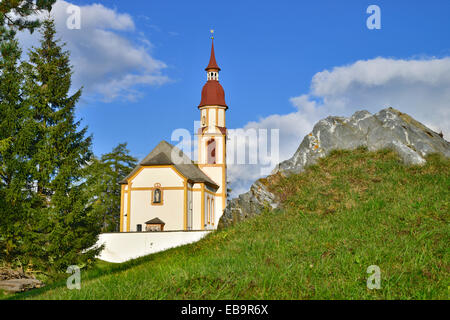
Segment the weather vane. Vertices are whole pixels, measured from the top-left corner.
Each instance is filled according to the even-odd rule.
[[[211,35],[211,39],[215,40],[214,39],[214,29],[211,29],[210,31]]]

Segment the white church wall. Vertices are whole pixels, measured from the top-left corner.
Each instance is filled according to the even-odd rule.
[[[125,219],[130,218],[130,227],[129,231],[136,231],[138,224],[142,225],[142,230],[145,230],[145,222],[157,217],[165,222],[164,230],[184,230],[184,207],[179,205],[184,203],[184,180],[173,168],[167,167],[145,167],[132,179],[131,202],[131,214],[127,213],[128,203],[128,193],[125,193],[124,202],[124,214],[128,215],[124,219],[124,226],[123,230],[127,230],[127,223]],[[159,184],[163,192],[161,205],[151,205],[152,190],[156,184]],[[132,190],[136,188],[142,188],[142,190]]]
[[[223,127],[225,127],[225,109],[219,109],[218,112],[218,126]]]
[[[151,205],[152,190],[132,190],[131,201],[131,210],[130,231],[137,231],[137,224],[141,224],[144,231],[145,229],[145,222],[157,217],[165,222],[164,230],[168,231],[175,230],[184,230],[184,210],[183,206],[184,200],[184,190],[167,190],[163,189],[162,200],[162,205]]]
[[[202,229],[201,222],[201,192],[199,191],[193,191],[193,229],[196,230],[200,230]]]
[[[218,165],[216,166],[203,166],[201,167],[202,171],[206,173],[210,178],[218,184],[220,185],[219,189],[217,191],[213,191],[211,188],[210,191],[220,193],[222,193],[222,189],[221,184],[222,186],[223,172],[223,167]]]
[[[194,230],[193,221],[194,223],[193,216],[193,212],[194,208],[193,203],[193,196],[192,185],[190,184],[188,184],[188,190],[187,194],[188,198],[187,207],[188,205],[187,211],[188,209],[187,216],[187,220],[188,218],[187,225],[187,229],[190,230]]]
[[[147,167],[142,169],[132,181],[132,188],[141,187],[154,187],[154,183],[160,183],[162,187],[183,187],[184,180],[171,168],[157,167]]]
[[[224,159],[225,155],[224,150],[224,141],[225,141],[222,136],[217,136],[216,138],[215,136],[216,142],[216,163],[220,164],[224,164],[226,161],[226,159]]]
[[[127,226],[128,212],[127,213],[128,207],[128,198],[127,193],[124,193],[123,206],[123,226],[122,230],[125,231],[127,230]]]
[[[210,231],[195,231],[185,232],[181,231],[179,232],[159,232],[113,233],[108,233],[100,234],[97,245],[105,244],[105,247],[98,257],[99,259],[110,262],[119,263],[150,254],[155,253],[179,246],[184,245],[198,241],[207,235]]]
[[[210,108],[209,110],[208,108],[209,114],[209,124],[210,126],[214,126],[216,125],[215,121],[216,123],[216,109],[212,108]]]

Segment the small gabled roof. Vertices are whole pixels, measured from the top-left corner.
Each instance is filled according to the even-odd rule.
[[[165,225],[165,222],[164,222],[160,219],[157,217],[155,218],[150,220],[144,223],[147,224],[160,224]]]
[[[142,166],[165,165],[172,165],[189,181],[195,183],[204,183],[218,190],[219,186],[210,178],[196,165],[189,158],[183,151],[167,142],[163,140],[137,165],[127,177],[120,182],[120,184],[128,184],[128,179],[132,177]]]

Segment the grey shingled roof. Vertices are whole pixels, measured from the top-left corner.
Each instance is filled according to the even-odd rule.
[[[164,222],[160,219],[157,217],[155,218],[150,220],[144,223],[147,224],[161,224],[165,225],[165,222]]]
[[[165,141],[161,141],[132,171],[127,177],[120,182],[120,184],[128,184],[127,180],[135,174],[142,166],[163,165],[172,165],[184,176],[191,182],[198,183],[202,182],[214,188],[219,188],[219,186],[210,178],[196,165],[187,156],[183,151],[178,148]]]

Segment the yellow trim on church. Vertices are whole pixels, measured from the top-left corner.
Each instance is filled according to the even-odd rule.
[[[120,232],[123,232],[124,214],[124,201],[125,189],[125,185],[121,185],[121,196],[120,213],[120,226],[119,228]]]
[[[205,184],[203,183],[201,183],[201,230],[204,230],[205,226]]]
[[[127,194],[127,232],[130,232],[130,228],[131,212],[131,192],[132,185],[131,181],[128,185],[129,192]]]
[[[184,201],[183,205],[184,211],[183,215],[184,221],[183,226],[184,224],[184,230],[187,230],[188,210],[188,190],[187,181],[184,181]]]

